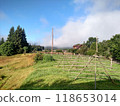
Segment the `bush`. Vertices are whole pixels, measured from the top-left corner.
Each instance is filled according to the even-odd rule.
[[[1,55],[10,56],[15,54],[15,51],[14,44],[11,42],[8,41],[4,43],[0,46],[0,53]]]
[[[74,48],[70,49],[66,52],[76,53],[77,49],[72,49]]]
[[[36,54],[35,58],[34,56],[34,61],[37,62],[41,60],[43,60],[43,54],[41,52],[40,54]]]
[[[91,56],[95,54],[95,50],[89,49],[86,54]]]
[[[28,51],[28,47],[26,46],[23,47],[24,51],[24,53],[25,55]]]
[[[61,49],[57,49],[56,52],[62,52],[62,50]]]
[[[54,56],[48,55],[44,55],[43,57],[43,61],[47,62],[51,61],[55,61],[56,60],[52,57]]]

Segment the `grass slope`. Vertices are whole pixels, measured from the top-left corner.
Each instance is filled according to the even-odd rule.
[[[85,65],[86,63],[85,59],[86,60],[88,61],[89,57],[85,56],[83,56],[77,60],[76,57],[78,56],[71,56],[72,60],[70,62],[70,56],[54,55],[53,55],[56,61],[50,62],[43,62],[41,61],[35,64],[34,65],[33,56],[34,58],[35,54],[28,54],[24,55],[20,54],[21,55],[18,55],[6,57],[1,56],[0,59],[0,77],[1,75],[2,79],[0,79],[0,89],[11,89],[30,90],[94,90],[94,76],[94,71],[87,71],[90,70],[94,70],[94,66],[90,66],[84,70],[80,76],[75,80],[74,79],[79,72],[80,71],[74,71],[74,69],[81,69],[84,67],[82,66],[72,66],[74,67],[68,66],[58,66],[58,64],[63,65],[72,65],[74,61],[75,62],[85,62],[83,63],[77,63],[73,65]],[[102,80],[98,79],[97,82],[97,89],[104,90],[120,90],[120,81],[115,81],[115,84],[110,81],[111,80],[106,79]],[[117,72],[119,72],[120,71],[120,64],[114,63],[113,64],[113,69],[110,69],[111,72],[111,70]],[[100,72],[104,69],[98,66],[97,65],[97,70],[99,70],[98,74],[105,74],[104,72]],[[103,58],[105,66],[110,63],[108,60],[104,59]],[[103,76],[98,75],[97,78],[101,78],[107,77],[102,75]],[[116,73],[112,72],[112,74],[109,71],[109,74],[113,75],[117,75],[116,74]],[[119,79],[119,77],[114,77],[114,76],[111,78],[115,79]],[[95,63],[92,60],[91,65]],[[69,67],[72,70],[68,71]],[[92,74],[93,75],[88,75],[88,73]],[[61,61],[64,60],[64,62]],[[117,73],[119,75],[120,75],[120,72],[119,74]],[[81,78],[84,77],[86,78]],[[93,79],[89,79],[92,78],[93,78]]]
[[[56,60],[55,62],[50,62],[44,63],[46,62],[40,62],[35,65],[34,66],[34,72],[30,74],[28,78],[27,78],[19,89],[25,89],[32,90],[30,89],[36,90],[40,90],[38,89],[45,90],[77,90],[93,90],[94,88],[94,79],[87,79],[88,75],[84,77],[86,77],[87,78],[81,79],[72,80],[77,76],[72,73],[65,70],[68,70],[68,67],[57,67],[58,63],[60,62],[60,65],[62,61],[58,61],[57,60],[59,58],[63,56],[54,55],[54,57]],[[120,81],[115,81],[116,84],[113,84],[110,80],[106,79],[104,80],[97,80],[97,89],[104,90],[114,90],[112,89],[120,90]],[[113,69],[114,71],[118,71],[118,68],[120,71],[120,65],[118,64],[114,64],[113,67],[117,67],[117,69],[115,70]],[[94,74],[93,72],[93,76],[89,76],[94,78]],[[104,62],[108,63],[108,60],[107,60]],[[72,58],[76,58],[76,55],[75,57]],[[87,56],[86,58],[88,58]],[[83,68],[82,66],[81,68]],[[82,75],[84,76],[84,74]]]
[[[35,54],[28,54],[24,55],[22,54],[18,54],[20,55],[8,56],[9,57],[4,56],[0,56],[0,77],[3,77],[0,80],[0,89],[16,89],[20,87],[23,82],[28,76],[32,71],[33,73],[33,58]]]

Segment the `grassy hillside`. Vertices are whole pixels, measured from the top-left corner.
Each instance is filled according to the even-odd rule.
[[[20,87],[23,82],[28,76],[30,73],[34,71],[33,69],[33,65],[34,63],[33,58],[35,54],[26,54],[28,55],[18,54],[20,55],[8,56],[9,57],[5,56],[0,56],[0,89],[15,89]]]
[[[36,90],[40,89],[63,90],[80,90],[93,90],[94,88],[94,72],[95,68],[94,66],[95,62],[94,58],[93,60],[89,66],[85,68],[85,70],[80,74],[76,80],[74,80],[77,75],[79,74],[81,68],[82,70],[86,64],[89,60],[89,57],[85,56],[80,56],[78,59],[78,56],[69,56],[57,55],[53,55],[56,61],[50,62],[43,62],[41,61],[35,64],[33,61],[33,56],[34,58],[35,54],[27,54],[25,55],[18,55],[7,57],[0,57],[0,75],[4,75],[2,80],[0,80],[0,88],[3,89],[23,89]],[[120,90],[120,83],[119,79],[120,72],[119,74],[120,68],[120,64],[118,64],[114,62],[113,64],[113,68],[111,69],[107,69],[108,74],[113,76],[110,77],[115,80],[113,84],[106,75],[107,74],[103,71],[105,67],[101,67],[99,62],[97,62],[97,89],[116,89]],[[110,66],[110,61],[106,59],[101,59],[102,62],[106,67]]]

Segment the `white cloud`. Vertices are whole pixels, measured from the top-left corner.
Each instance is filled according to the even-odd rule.
[[[120,0],[90,0],[93,2],[93,6],[91,7],[90,8],[90,12],[95,13],[95,12],[99,12],[112,11],[117,10],[120,6]]]
[[[88,39],[89,37],[93,36],[93,37],[97,36],[99,39],[99,41],[110,39],[112,36],[118,33],[120,33],[120,9],[119,11],[120,4],[120,0],[113,0],[116,2],[112,2],[112,0],[91,0],[92,3],[93,1],[93,6],[91,7],[85,8],[90,12],[87,16],[80,18],[82,17],[69,19],[63,27],[59,29],[61,32],[61,36],[55,39],[54,40],[54,46],[61,47],[69,47],[73,46],[73,45],[78,43],[82,43]],[[88,2],[88,0],[82,1],[84,0],[74,0],[74,3],[83,3]],[[51,45],[51,40],[44,42],[44,45]]]
[[[45,18],[41,17],[40,20],[40,22],[44,25],[48,25],[48,22]]]
[[[7,18],[6,14],[2,11],[0,11],[0,20],[6,19]]]
[[[100,41],[106,39],[106,40],[110,38],[113,35],[117,33],[120,33],[120,11],[114,11],[116,12],[105,13],[107,12],[103,13],[99,13],[94,15],[91,15],[87,16],[87,17],[83,23],[79,18],[78,20],[73,22],[74,21],[68,21],[65,26],[61,29],[62,33],[62,36],[58,37],[60,38],[55,39],[55,41],[54,45],[57,46],[62,47],[66,46],[69,47],[77,43],[82,43],[88,39],[88,37],[93,36],[95,37],[96,36],[98,37]]]
[[[86,11],[88,11],[92,13],[104,11],[112,11],[116,9],[120,8],[120,0],[73,0],[73,2],[75,5],[75,10],[81,9],[80,8],[80,6],[85,4],[85,3],[89,5],[87,5],[88,7],[86,9]]]

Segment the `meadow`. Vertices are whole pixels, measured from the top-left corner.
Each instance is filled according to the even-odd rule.
[[[8,89],[13,90],[94,90],[95,88],[95,77],[94,79],[95,73],[95,59],[96,58],[87,56],[79,55],[58,55],[53,54],[55,61],[48,62],[40,61],[36,63],[35,63],[33,58],[37,54],[33,53],[34,54],[27,53],[29,54],[20,54],[12,56],[0,56],[0,90],[4,89],[4,90]],[[110,64],[110,60],[103,58],[101,58],[98,62],[98,58],[96,61],[96,89],[99,90],[120,90],[120,64],[116,62],[113,62],[112,67],[111,69]],[[89,63],[88,65],[86,64]],[[111,78],[112,80],[109,79]]]

